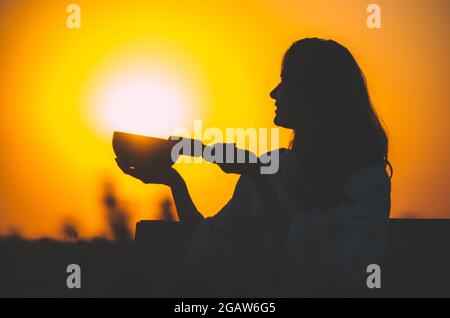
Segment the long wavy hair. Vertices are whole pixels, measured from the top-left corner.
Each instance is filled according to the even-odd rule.
[[[382,163],[390,168],[390,175],[392,176],[392,167],[388,160],[388,137],[371,103],[364,74],[348,49],[334,41],[314,38],[306,38],[293,43],[284,55],[281,76],[286,88],[286,93],[290,101],[290,112],[293,122],[294,137],[291,143],[292,156],[288,162],[288,173],[283,174],[288,187],[300,204],[307,207],[324,206],[332,206],[340,200],[342,188],[349,174],[354,170],[378,163]]]

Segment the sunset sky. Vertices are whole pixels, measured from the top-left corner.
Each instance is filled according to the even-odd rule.
[[[170,194],[169,189],[158,185],[146,185],[123,174],[116,166],[111,145],[112,131],[120,130],[165,137],[176,127],[192,128],[195,119],[201,119],[205,128],[250,127],[273,127],[274,105],[268,94],[279,81],[282,56],[293,41],[306,37],[332,38],[350,49],[365,73],[373,103],[386,126],[390,139],[390,159],[394,167],[391,216],[396,217],[450,217],[450,87],[450,2],[446,0],[393,0],[389,1],[335,0],[303,1],[299,0],[159,1],[71,1],[0,0],[0,235],[15,231],[31,238],[42,236],[60,237],[60,228],[66,222],[75,223],[82,237],[102,235],[106,230],[102,191],[106,182],[112,183],[122,205],[130,214],[130,222],[158,217],[162,199]],[[203,164],[175,164],[187,182],[195,203],[205,216],[214,215],[230,198],[238,176],[223,174],[217,166]],[[366,8],[372,2],[381,6],[382,29],[368,29]],[[70,29],[66,27],[67,7],[72,2],[81,7],[81,29]],[[281,146],[287,146],[291,135],[289,130],[281,130]]]

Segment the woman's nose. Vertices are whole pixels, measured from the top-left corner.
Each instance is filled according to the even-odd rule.
[[[270,93],[270,97],[273,99],[277,99],[278,95],[278,92],[280,85],[279,83]]]

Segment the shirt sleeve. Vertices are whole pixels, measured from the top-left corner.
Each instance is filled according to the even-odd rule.
[[[188,274],[196,278],[195,284],[198,284],[199,290],[209,290],[217,293],[216,297],[230,295],[233,285],[231,278],[232,266],[233,259],[236,255],[235,247],[240,233],[248,222],[249,212],[252,197],[254,190],[251,180],[247,177],[241,176],[237,183],[232,197],[228,202],[215,216],[206,218],[202,223],[197,226],[190,241],[187,245],[186,252],[186,263]]]

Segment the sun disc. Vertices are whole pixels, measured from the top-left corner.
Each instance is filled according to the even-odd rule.
[[[141,67],[130,67],[119,71],[111,72],[97,85],[93,99],[91,113],[97,130],[109,137],[113,131],[122,131],[132,133],[162,137],[168,137],[174,129],[186,126],[193,104],[191,96],[179,76],[160,69]]]

